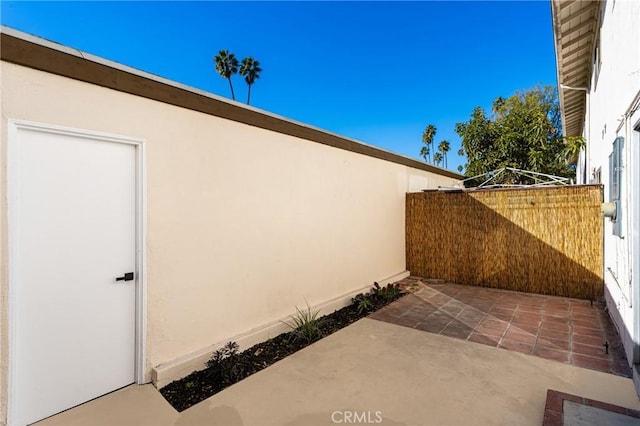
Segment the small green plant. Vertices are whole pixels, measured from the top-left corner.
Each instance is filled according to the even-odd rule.
[[[291,316],[291,322],[282,321],[292,330],[291,332],[294,340],[303,340],[310,343],[322,337],[321,322],[318,318],[319,311],[312,311],[307,302],[307,309],[301,309],[296,306],[296,314]]]
[[[374,308],[374,304],[372,300],[371,294],[364,294],[364,293],[356,296],[352,299],[352,303],[356,305],[358,313],[360,314],[368,312]]]
[[[229,358],[238,354],[239,346],[236,342],[228,342],[225,346],[215,351],[212,359],[219,362],[227,358]]]
[[[185,389],[191,389],[195,387],[195,383],[192,381],[190,381],[185,383]]]
[[[376,282],[374,282],[373,287],[369,292],[360,294],[352,298],[352,302],[356,307],[358,314],[365,314],[377,309],[396,299],[403,294],[403,291],[398,284],[389,284],[383,288]]]
[[[239,345],[235,342],[228,342],[225,346],[215,351],[213,355],[206,365],[207,365],[209,372],[209,376],[213,377],[216,380],[226,384],[232,384],[240,380],[244,377],[245,368],[239,361]]]
[[[383,290],[382,294],[383,298],[389,301],[390,300],[396,299],[398,297],[402,294],[402,290],[400,289],[398,284],[388,284]]]
[[[374,287],[371,293],[376,299],[383,301],[390,301],[395,299],[401,295],[402,291],[399,286],[399,284],[389,284],[385,287],[381,287],[377,282],[374,282]]]

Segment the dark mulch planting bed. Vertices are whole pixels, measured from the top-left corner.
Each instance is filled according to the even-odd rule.
[[[293,332],[286,332],[266,341],[258,344],[240,353],[236,353],[233,349],[235,344],[230,342],[227,346],[228,350],[224,359],[211,365],[206,369],[195,372],[160,389],[161,393],[170,404],[178,411],[182,411],[202,401],[241,380],[298,351],[318,340],[307,341],[296,337]],[[376,287],[371,293],[357,296],[350,305],[318,319],[323,338],[364,317],[403,296],[404,293],[394,291],[393,294],[385,294],[385,290],[390,287],[380,289]]]

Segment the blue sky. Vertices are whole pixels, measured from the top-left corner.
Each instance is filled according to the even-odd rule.
[[[4,25],[229,98],[229,84],[215,72],[212,58],[220,49],[228,49],[239,57],[252,56],[260,62],[263,72],[252,89],[251,104],[259,108],[411,157],[419,158],[422,131],[429,122],[437,127],[436,143],[443,139],[451,141],[448,168],[453,170],[465,160],[456,154],[461,142],[454,131],[454,123],[468,120],[475,105],[489,108],[493,99],[541,84],[557,84],[549,1],[395,2],[149,2],[1,2],[1,20]],[[239,75],[233,81],[238,101],[246,101],[246,85]]]

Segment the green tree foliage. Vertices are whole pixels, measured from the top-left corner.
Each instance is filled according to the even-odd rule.
[[[423,147],[422,145],[420,152],[420,156],[426,161],[424,162],[429,162],[428,157],[430,157],[430,149],[429,145],[425,145]]]
[[[433,161],[436,166],[439,166],[443,160],[443,154],[439,153],[441,152],[435,152],[433,156]]]
[[[421,149],[420,154],[425,160],[426,162],[430,162],[430,154],[434,153],[433,146],[433,142],[437,130],[435,126],[430,123],[425,129],[422,136],[422,141],[424,145]]]
[[[575,136],[574,136],[564,138],[565,148],[561,154],[559,158],[560,161],[564,161],[571,165],[576,165],[580,151],[585,147],[586,143],[585,139],[583,137]]]
[[[247,57],[242,60],[240,71],[240,75],[245,77],[245,81],[248,86],[248,91],[247,104],[250,104],[251,87],[259,77],[259,74],[262,70],[259,65],[259,62],[253,59],[253,57]]]
[[[427,162],[437,165],[443,164],[447,168],[447,154],[451,149],[450,143],[448,141],[444,140],[439,143],[437,149],[439,151],[435,152],[434,142],[435,136],[437,132],[437,128],[432,124],[428,124],[423,132],[422,139],[423,145],[420,151],[420,156]],[[433,157],[433,160],[430,158]]]
[[[464,156],[465,154],[464,148],[461,147],[457,152],[458,155],[460,156]],[[464,169],[464,166],[459,164],[457,168],[458,172],[463,173]]]
[[[228,50],[220,50],[218,54],[214,57],[215,69],[219,74],[222,77],[227,79],[229,83],[233,100],[235,100],[235,96],[231,80],[231,76],[238,73],[238,61],[234,54],[229,52]]]
[[[442,154],[443,161],[444,163],[444,167],[447,167],[447,154],[450,150],[450,144],[448,141],[444,140],[439,143],[438,147],[438,151]]]
[[[490,117],[481,107],[475,107],[468,122],[456,123],[455,130],[462,139],[462,149],[467,158],[464,175],[471,177],[506,167],[514,168],[566,177],[575,177],[575,172],[568,159],[573,156],[584,146],[584,140],[580,138],[564,138],[561,134],[561,119],[556,90],[552,87],[546,86],[516,93],[507,99],[499,97],[494,100]],[[500,183],[511,184],[526,184],[533,183],[525,177],[506,174]],[[469,182],[472,186],[478,182]]]

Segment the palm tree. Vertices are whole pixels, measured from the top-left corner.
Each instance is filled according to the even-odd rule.
[[[440,142],[438,146],[438,150],[442,153],[444,161],[444,167],[447,167],[447,154],[450,150],[450,144],[448,141],[444,140]]]
[[[240,75],[245,77],[245,81],[248,86],[248,93],[247,104],[250,104],[250,99],[251,87],[254,83],[259,77],[259,74],[262,70],[259,65],[259,62],[255,60],[251,57],[247,57],[242,60],[240,71]]]
[[[457,168],[458,172],[462,173],[464,169],[464,166],[460,165]]]
[[[420,154],[420,156],[424,158],[425,162],[427,162],[427,157],[430,156],[430,150],[428,145],[424,145],[426,146],[421,147]]]
[[[435,154],[434,152],[433,158],[435,165],[439,166],[443,159],[443,157],[441,153],[440,152],[436,152]]]
[[[433,140],[435,136],[436,132],[436,127],[431,124],[429,124],[425,129],[422,136],[422,142],[425,144],[427,148],[426,152],[425,161],[427,156],[430,156],[430,153],[434,152],[433,147]],[[422,156],[422,149],[421,154]]]
[[[227,50],[220,50],[218,54],[214,57],[215,69],[220,75],[222,77],[227,79],[229,83],[233,100],[235,100],[235,96],[231,80],[231,76],[238,72],[238,61],[233,53],[231,53]]]

